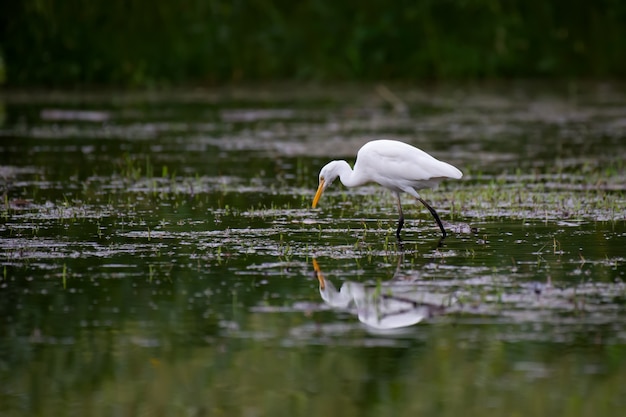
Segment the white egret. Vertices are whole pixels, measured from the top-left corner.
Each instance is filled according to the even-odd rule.
[[[338,177],[343,185],[350,187],[355,187],[370,183],[376,183],[392,191],[396,195],[399,217],[396,235],[400,240],[400,233],[404,223],[404,217],[401,205],[400,192],[408,193],[419,201],[431,212],[445,239],[446,231],[436,211],[418,194],[417,190],[434,187],[442,180],[446,178],[460,179],[463,174],[459,169],[445,162],[440,161],[420,149],[405,143],[393,140],[374,140],[363,145],[358,152],[353,170],[345,160],[334,160],[323,167],[319,174],[319,185],[312,204],[315,208],[324,190]]]

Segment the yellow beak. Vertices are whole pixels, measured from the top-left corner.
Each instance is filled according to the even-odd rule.
[[[313,200],[312,207],[313,208],[315,208],[320,198],[323,191],[325,182],[324,179],[320,179],[318,188]]]
[[[319,282],[320,289],[325,289],[325,281],[323,275],[319,266],[316,260],[314,258],[313,260],[313,266],[316,273],[316,276]]]

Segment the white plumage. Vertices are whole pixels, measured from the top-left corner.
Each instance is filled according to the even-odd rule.
[[[455,167],[445,162],[438,160],[422,150],[402,142],[391,140],[377,140],[366,143],[358,152],[353,170],[345,160],[333,160],[322,168],[319,175],[319,185],[312,206],[315,208],[323,191],[338,177],[343,184],[348,187],[354,187],[374,182],[379,184],[395,193],[400,217],[396,234],[400,239],[400,232],[404,223],[404,218],[400,201],[400,192],[409,193],[427,207],[437,222],[445,239],[446,232],[435,210],[420,197],[417,190],[434,187],[442,180],[447,178],[458,179],[462,178],[462,172]]]

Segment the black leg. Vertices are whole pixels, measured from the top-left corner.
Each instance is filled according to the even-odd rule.
[[[401,229],[403,228],[404,222],[404,218],[402,217],[400,217],[397,228],[396,233],[397,239],[401,239],[400,232],[401,234]]]
[[[398,240],[401,240],[400,234],[404,224],[404,217],[401,205],[400,196],[399,194],[396,194],[398,210],[399,212],[399,217],[398,224],[396,232],[396,236]]]
[[[435,219],[442,233],[442,239],[446,238],[447,234],[439,217],[435,210],[421,198],[416,198],[428,209]]]

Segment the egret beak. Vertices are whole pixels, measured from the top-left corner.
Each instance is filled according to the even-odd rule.
[[[315,208],[319,200],[324,189],[325,181],[324,179],[320,179],[318,188],[312,203],[312,208]]]
[[[319,281],[320,289],[323,290],[325,289],[325,281],[323,275],[319,266],[316,260],[314,258],[313,260],[313,265],[318,281]]]

